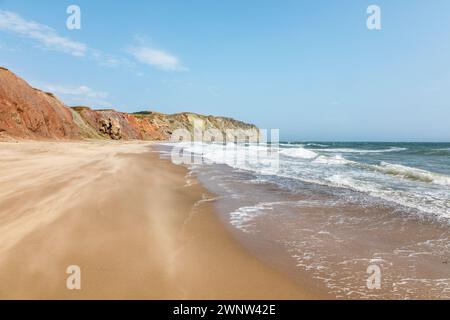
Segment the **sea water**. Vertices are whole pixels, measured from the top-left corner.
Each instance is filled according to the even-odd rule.
[[[187,144],[182,146],[183,150],[202,160],[186,166],[218,197],[216,204],[222,219],[245,245],[262,259],[301,282],[309,278],[316,289],[336,298],[450,298],[450,143],[377,143],[295,142],[282,143],[278,146],[249,144],[224,150],[224,146],[219,144]],[[381,289],[367,288],[368,268],[374,265],[381,269]],[[241,154],[257,149],[258,161],[235,161]],[[268,165],[276,154],[277,166]]]

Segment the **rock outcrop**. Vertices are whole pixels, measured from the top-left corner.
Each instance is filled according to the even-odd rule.
[[[32,87],[23,80],[8,70],[0,67],[0,139],[12,138],[19,139],[98,139],[129,140],[156,140],[161,141],[170,139],[172,133],[179,129],[186,130],[194,135],[194,130],[202,129],[203,130],[214,129],[223,134],[230,130],[247,133],[257,136],[259,131],[256,126],[248,124],[229,118],[199,115],[194,113],[182,113],[169,115],[156,112],[146,111],[132,114],[111,110],[94,110],[86,106],[67,107],[51,93],[46,93]]]
[[[192,113],[163,114],[156,112],[142,112],[140,113],[135,113],[134,116],[153,127],[157,127],[162,136],[162,140],[168,139],[176,130],[184,130],[193,135],[197,131],[201,131],[195,136],[199,137],[208,130],[214,129],[221,133],[224,140],[228,131],[231,131],[238,136],[250,135],[254,137],[258,137],[259,130],[256,126],[226,117],[208,116]]]

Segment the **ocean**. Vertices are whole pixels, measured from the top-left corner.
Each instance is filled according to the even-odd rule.
[[[241,146],[196,143],[176,144],[177,155],[183,152],[190,175],[194,176],[217,196],[216,203],[220,218],[238,240],[259,258],[304,285],[331,298],[356,299],[384,298],[389,299],[450,298],[450,143],[385,143],[349,142],[290,142],[277,145],[246,144]],[[371,288],[367,283],[374,266],[380,270],[381,284],[379,288]],[[160,146],[165,156],[180,164],[174,157],[174,144],[165,144]]]

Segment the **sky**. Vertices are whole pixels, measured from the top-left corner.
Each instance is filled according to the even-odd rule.
[[[22,77],[34,86],[54,93],[69,105],[86,105],[96,108],[111,108],[127,112],[146,110],[173,113],[186,111],[231,117],[254,124],[265,129],[279,129],[281,140],[302,141],[450,141],[450,0],[400,0],[392,1],[338,0],[294,1],[282,0],[173,1],[41,0],[0,0],[0,64]],[[381,11],[381,30],[369,30],[366,26],[368,5],[377,5]],[[81,29],[69,30],[66,25],[69,5],[77,5],[81,11]]]

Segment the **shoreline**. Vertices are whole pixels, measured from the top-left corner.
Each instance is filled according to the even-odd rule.
[[[216,207],[221,219],[242,245],[266,264],[278,270],[310,292],[314,292],[323,299],[448,299],[448,290],[450,282],[448,264],[448,224],[443,224],[431,219],[427,219],[394,203],[348,188],[329,186],[303,180],[305,172],[318,172],[321,168],[330,178],[339,173],[351,177],[354,171],[348,173],[349,166],[325,163],[317,167],[314,161],[300,159],[295,162],[290,158],[282,158],[280,165],[281,174],[267,175],[257,169],[228,165],[224,163],[208,163],[208,159],[214,159],[216,149],[203,151],[206,165],[189,167],[203,185],[219,196]],[[381,272],[381,287],[374,289],[367,286],[368,268],[378,267]],[[395,177],[398,183],[405,182],[402,177]],[[285,173],[296,172],[291,179]],[[390,176],[381,176],[389,182]],[[321,155],[322,159],[335,159]],[[302,151],[304,147],[298,147],[296,151]]]
[[[2,167],[0,171],[0,198],[3,205],[0,214],[0,298],[5,299],[314,299],[319,298],[300,287],[291,280],[260,261],[239,243],[219,220],[214,209],[214,201],[204,201],[214,197],[192,177],[193,184],[186,184],[187,169],[160,158],[158,151],[153,151],[149,142],[102,142],[34,142],[2,143]],[[81,267],[81,290],[67,290],[66,285],[66,268],[72,264]]]

